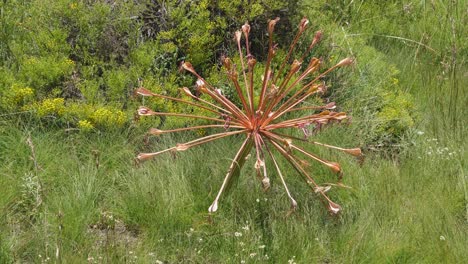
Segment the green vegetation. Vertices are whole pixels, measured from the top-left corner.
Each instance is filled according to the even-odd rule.
[[[468,54],[466,1],[301,1],[284,7],[280,3],[262,7],[262,1],[250,1],[257,6],[244,13],[239,1],[199,1],[201,5],[176,5],[176,1],[165,1],[166,8],[159,7],[152,1],[16,1],[0,3],[0,240],[0,263],[187,263],[429,263],[463,263],[468,256],[467,126],[467,62]],[[287,31],[304,15],[310,18],[313,30],[323,29],[325,39],[316,54],[324,54],[324,63],[332,65],[350,54],[358,61],[352,70],[341,70],[327,77],[328,89],[324,97],[315,99],[336,101],[339,108],[354,118],[349,126],[330,126],[316,136],[318,141],[351,147],[360,145],[367,151],[363,165],[343,154],[338,154],[345,174],[344,182],[351,190],[332,190],[329,195],[344,207],[339,217],[328,216],[320,202],[307,188],[293,169],[282,171],[298,201],[298,212],[287,218],[289,203],[277,176],[273,174],[271,191],[265,194],[255,177],[254,158],[248,159],[237,185],[223,201],[223,209],[209,218],[206,208],[213,200],[235,152],[231,146],[240,144],[237,138],[186,151],[183,155],[163,155],[151,162],[135,165],[136,153],[159,149],[195,138],[191,133],[145,139],[143,135],[149,126],[183,126],[183,120],[171,118],[150,124],[145,120],[133,121],[134,112],[140,101],[131,97],[139,82],[152,91],[177,96],[180,86],[192,87],[194,79],[177,71],[178,62],[189,58],[212,82],[225,83],[216,66],[218,55],[232,52],[232,33],[247,20],[263,29],[267,18],[281,16]],[[146,100],[144,104],[165,111],[192,111],[163,101]],[[329,181],[332,174],[312,163],[310,169],[319,182]],[[262,61],[264,35],[260,34],[254,43],[259,49],[252,52]],[[306,146],[327,159],[336,155],[330,151]],[[216,20],[215,11],[223,15],[224,22]],[[151,20],[140,19],[140,13],[155,18]],[[159,12],[173,11],[171,17]],[[166,27],[155,31],[154,24]],[[201,50],[196,42],[208,47]],[[286,168],[284,159],[279,166]],[[309,42],[300,43],[304,49]]]

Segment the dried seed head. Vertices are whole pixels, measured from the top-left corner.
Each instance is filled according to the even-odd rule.
[[[297,203],[294,199],[290,197],[291,205],[291,210],[294,211],[295,211],[297,207]]]
[[[143,87],[139,87],[141,88],[137,88],[135,91],[136,94],[144,96],[152,96],[155,94],[153,93],[147,89]]]
[[[211,213],[213,213],[217,211],[218,207],[218,202],[216,199],[209,208],[208,211]]]
[[[299,26],[299,31],[302,32],[304,31],[309,23],[309,20],[306,18],[304,18],[300,21]]]
[[[205,81],[201,79],[197,79],[196,83],[197,89],[201,89],[205,87],[206,85]]]
[[[342,112],[336,113],[337,112],[333,112],[329,113],[331,114],[331,119],[339,121],[346,119],[347,117],[346,113]]]
[[[270,188],[271,184],[270,186],[270,179],[268,177],[264,177],[262,180],[262,182],[263,190],[266,191]]]
[[[232,67],[232,62],[230,58],[229,57],[226,57],[222,58],[222,63],[225,68],[229,71],[231,71]]]
[[[189,89],[190,88],[184,87],[180,89],[184,92],[183,93],[190,97],[194,97],[194,96]]]
[[[331,102],[324,106],[325,109],[327,109],[331,110],[336,108],[336,104],[335,102]]]
[[[238,43],[240,43],[241,39],[242,33],[241,31],[236,31],[234,37],[235,41]]]
[[[182,68],[194,74],[197,74],[195,70],[190,62],[183,62],[181,65]]]
[[[325,94],[327,90],[327,88],[325,84],[320,84],[322,85],[318,85],[317,90],[318,93]]]
[[[292,64],[291,67],[290,71],[292,75],[293,74],[295,73],[300,69],[301,65],[301,62],[295,59]]]
[[[357,157],[362,156],[362,152],[360,148],[355,148],[351,149],[344,149],[343,151],[349,154]]]
[[[154,135],[159,135],[164,133],[164,131],[159,129],[153,128],[151,128],[148,133]]]
[[[310,46],[311,47],[315,46],[317,43],[321,41],[323,35],[322,30],[321,32],[320,30],[316,32],[314,36],[313,40]]]
[[[153,114],[154,112],[150,109],[146,107],[142,106],[140,106],[138,110],[136,111],[138,111],[138,115],[143,116],[148,116]]]
[[[274,29],[274,28],[276,24],[280,19],[279,17],[278,17],[274,19],[269,21],[268,24],[268,32],[270,36],[272,36]]]
[[[321,64],[321,60],[315,57],[313,57],[310,61],[308,67],[308,69],[312,68],[317,67]]]
[[[335,66],[338,67],[347,66],[352,64],[355,61],[351,58],[346,58],[342,60]]]
[[[242,30],[246,38],[247,38],[250,32],[251,27],[250,26],[247,21],[242,27]]]
[[[144,161],[149,159],[153,157],[154,155],[151,153],[140,153],[139,155],[138,153],[137,159],[140,161]]]
[[[264,166],[264,161],[263,161],[259,159],[257,159],[254,166],[257,170]]]
[[[324,86],[321,84],[316,84],[312,85],[308,90],[307,93],[312,93],[318,91],[322,91]]]
[[[228,72],[228,76],[231,80],[232,81],[234,82],[238,80],[238,75],[237,71],[233,70]]]
[[[338,173],[337,174],[342,172],[340,164],[339,164],[335,162],[327,162],[326,164],[334,173]]]
[[[255,58],[251,57],[249,57],[247,62],[248,64],[249,71],[250,70],[252,70],[255,65],[256,65],[257,61]]]
[[[336,215],[341,211],[341,206],[329,200],[328,203],[329,203],[328,205],[328,209],[331,214]]]

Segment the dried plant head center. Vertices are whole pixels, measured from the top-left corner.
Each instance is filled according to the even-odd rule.
[[[235,35],[239,59],[240,69],[229,57],[223,57],[222,61],[227,77],[231,82],[240,103],[236,104],[198,74],[189,62],[183,62],[180,67],[197,77],[196,86],[197,92],[211,99],[206,101],[202,96],[195,95],[186,87],[180,89],[189,99],[177,98],[154,93],[142,87],[137,89],[135,93],[145,96],[152,96],[169,100],[199,108],[213,115],[202,115],[154,111],[144,106],[138,109],[139,116],[174,116],[208,121],[212,123],[169,130],[152,129],[148,132],[153,135],[201,129],[218,129],[222,131],[152,153],[142,153],[138,155],[138,160],[145,160],[170,151],[183,151],[193,147],[227,137],[244,135],[244,139],[235,156],[222,183],[221,187],[209,209],[209,213],[217,211],[219,199],[223,193],[227,191],[234,178],[239,176],[240,171],[246,159],[253,150],[256,160],[254,166],[263,189],[267,190],[271,187],[268,169],[273,168],[281,182],[291,203],[291,213],[296,209],[297,203],[290,192],[278,163],[274,151],[286,159],[317,195],[321,197],[332,214],[336,214],[341,210],[340,206],[329,198],[326,193],[333,187],[346,187],[341,183],[342,175],[341,167],[338,163],[325,160],[312,153],[295,143],[312,144],[341,151],[359,157],[363,154],[359,148],[347,149],[309,140],[310,128],[317,131],[324,125],[348,118],[344,112],[334,112],[335,103],[318,106],[307,106],[303,103],[311,97],[324,91],[325,87],[322,78],[336,68],[352,64],[352,58],[346,58],[330,68],[320,72],[321,60],[313,56],[308,62],[304,61],[323,36],[321,31],[316,32],[313,39],[305,52],[300,57],[292,59],[297,44],[310,22],[305,18],[300,21],[297,32],[284,58],[279,65],[272,65],[278,49],[273,42],[273,31],[280,18],[268,21],[269,49],[264,67],[258,66],[254,56],[250,53],[249,42],[250,25],[246,23]],[[311,176],[306,168],[308,163],[302,158],[307,158],[322,164],[338,175],[338,182],[334,184],[319,184]],[[293,127],[303,132],[305,137],[299,137],[287,134]],[[262,71],[261,80],[255,77],[255,71]],[[242,38],[245,44],[242,48]]]

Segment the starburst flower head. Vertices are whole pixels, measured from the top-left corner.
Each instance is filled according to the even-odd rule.
[[[347,57],[326,70],[320,68],[322,61],[315,57],[305,61],[313,49],[322,39],[322,31],[316,32],[311,43],[301,57],[293,58],[298,41],[308,27],[309,21],[305,18],[300,21],[297,32],[284,59],[277,66],[273,62],[277,48],[273,40],[274,26],[281,20],[277,18],[268,22],[269,47],[262,78],[255,78],[257,61],[250,52],[249,41],[250,26],[246,23],[234,34],[240,65],[235,65],[230,58],[224,56],[221,60],[228,78],[231,82],[240,103],[236,104],[225,96],[222,91],[205,80],[189,62],[183,62],[181,68],[193,74],[197,80],[195,85],[198,92],[211,99],[205,101],[202,96],[196,96],[186,87],[180,89],[189,98],[188,100],[154,93],[142,87],[136,89],[136,93],[142,96],[151,96],[186,104],[202,109],[209,114],[203,115],[154,111],[144,106],[138,109],[139,116],[171,116],[203,120],[211,123],[168,130],[150,129],[149,134],[156,135],[184,131],[204,129],[219,129],[219,132],[184,143],[179,143],[172,147],[152,153],[142,153],[137,156],[138,160],[145,160],[169,152],[183,151],[206,143],[233,136],[241,137],[242,141],[223,181],[221,187],[209,209],[210,213],[217,211],[220,198],[228,189],[233,179],[239,176],[240,171],[252,151],[255,156],[254,166],[262,188],[267,191],[270,187],[269,169],[274,170],[284,188],[291,205],[290,213],[296,210],[297,203],[290,192],[277,160],[278,156],[284,158],[303,178],[314,193],[321,197],[331,214],[338,214],[342,208],[327,196],[327,192],[333,187],[347,187],[341,183],[343,174],[341,166],[337,163],[323,159],[305,149],[301,144],[312,144],[340,151],[360,158],[363,154],[359,148],[342,148],[310,140],[311,135],[319,131],[325,125],[347,119],[345,112],[335,112],[336,106],[334,102],[321,106],[304,106],[304,102],[309,98],[325,91],[323,77],[339,67],[347,66],[353,64],[353,59]],[[309,164],[304,158],[312,160],[330,169],[330,171],[338,176],[338,183],[319,184],[311,176],[308,170]],[[291,131],[291,127],[304,132],[304,138],[292,136],[282,131]]]

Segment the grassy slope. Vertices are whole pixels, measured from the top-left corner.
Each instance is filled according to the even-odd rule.
[[[415,47],[388,40],[375,42],[376,46],[394,59],[401,71],[400,82],[414,95],[422,117],[418,128],[426,134],[410,136],[407,140],[415,144],[396,161],[370,155],[362,167],[347,156],[338,155],[346,173],[345,183],[355,189],[333,191],[331,196],[345,208],[339,218],[330,218],[322,207],[292,169],[284,171],[299,205],[299,212],[288,218],[284,217],[288,209],[288,200],[274,175],[272,190],[266,194],[262,192],[249,162],[232,194],[222,200],[220,211],[209,223],[206,211],[216,193],[235,150],[230,147],[236,140],[214,144],[209,147],[178,154],[175,159],[168,154],[137,168],[133,163],[134,154],[141,149],[158,149],[183,139],[164,138],[152,140],[149,146],[143,146],[141,134],[134,132],[98,134],[88,136],[60,131],[45,132],[38,127],[4,121],[0,122],[0,187],[0,262],[32,262],[55,261],[57,248],[64,263],[103,262],[112,263],[121,262],[154,263],[158,260],[171,262],[235,263],[244,260],[248,263],[264,262],[331,263],[460,263],[467,258],[467,159],[466,124],[461,117],[466,113],[466,69],[457,66],[447,75],[440,78],[441,67],[425,53],[415,56]],[[331,127],[321,140],[343,146],[352,146],[355,136],[352,127]],[[36,172],[26,140],[30,133],[39,167]],[[314,164],[317,177],[323,181],[333,176]],[[444,47],[436,37],[430,44],[440,49]],[[320,150],[325,157],[334,157],[338,154]],[[438,24],[443,29],[448,25]]]

